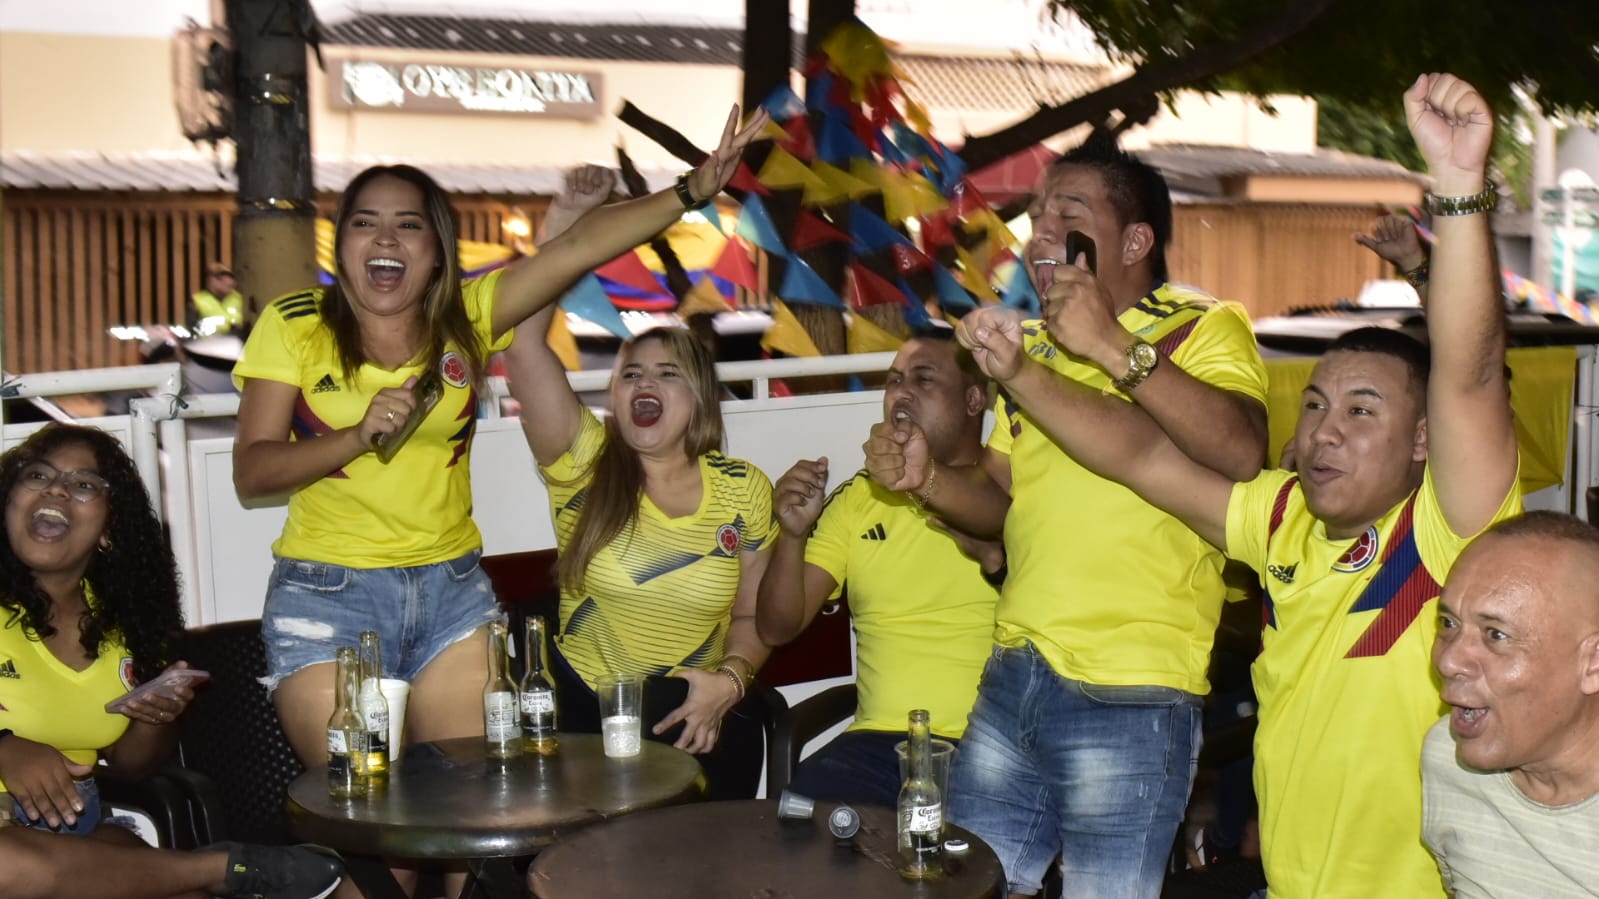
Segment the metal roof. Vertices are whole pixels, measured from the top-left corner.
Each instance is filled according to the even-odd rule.
[[[323,27],[325,45],[402,48],[457,52],[475,52],[579,59],[712,64],[739,66],[742,60],[742,30],[703,26],[632,23],[567,23],[527,19],[495,19],[457,16],[369,14]],[[796,46],[802,45],[803,35],[796,35]]]
[[[1181,144],[1157,144],[1133,154],[1162,171],[1173,189],[1213,196],[1224,194],[1220,181],[1224,178],[1280,175],[1294,177],[1345,178],[1391,178],[1425,184],[1426,176],[1413,172],[1394,162],[1323,148],[1310,153],[1276,152],[1242,147]]]

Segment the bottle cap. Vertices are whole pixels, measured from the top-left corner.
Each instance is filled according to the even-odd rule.
[[[953,854],[960,854],[968,851],[969,846],[966,841],[959,839],[950,839],[945,842],[943,847],[946,852]]]
[[[842,840],[853,838],[860,829],[860,816],[854,809],[846,805],[841,805],[834,809],[829,816],[828,821],[829,830],[835,838]]]

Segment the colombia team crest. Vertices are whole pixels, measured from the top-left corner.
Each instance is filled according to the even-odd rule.
[[[455,351],[447,351],[440,361],[440,376],[449,385],[456,388],[461,388],[467,385],[469,378],[468,370],[464,362]]]
[[[1333,571],[1343,573],[1353,573],[1358,572],[1369,566],[1376,559],[1380,548],[1377,528],[1373,525],[1369,527],[1345,553],[1331,566]]]
[[[718,528],[716,536],[718,548],[727,555],[735,555],[741,543],[741,536],[739,528],[733,524],[724,524]]]
[[[134,670],[134,660],[130,657],[123,657],[120,662],[119,669],[121,682],[126,690],[131,690],[138,686],[138,682],[135,677]]]

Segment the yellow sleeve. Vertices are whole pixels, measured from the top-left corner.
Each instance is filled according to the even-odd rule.
[[[566,451],[549,465],[541,467],[540,471],[550,488],[553,500],[557,488],[566,486],[568,497],[579,483],[587,480],[592,473],[592,466],[605,445],[606,433],[603,423],[586,407],[582,407],[577,431],[572,444]],[[768,506],[770,490],[768,486]]]
[[[1177,349],[1172,360],[1190,376],[1218,388],[1246,395],[1265,403],[1267,391],[1267,375],[1247,313],[1237,303],[1224,302],[1200,317],[1192,333]]]
[[[1271,512],[1277,496],[1286,482],[1295,475],[1291,472],[1279,469],[1265,470],[1251,481],[1237,483],[1233,486],[1227,510],[1225,554],[1259,572],[1263,570],[1266,563]]]
[[[300,386],[302,378],[300,349],[305,343],[303,334],[296,334],[285,314],[286,302],[296,314],[303,308],[313,308],[320,300],[320,291],[292,294],[275,301],[263,311],[250,335],[232,372],[235,387],[242,391],[246,380],[257,378]]]
[[[1425,467],[1423,484],[1417,497],[1414,515],[1414,528],[1418,551],[1427,570],[1440,585],[1445,582],[1454,563],[1465,548],[1479,534],[1457,535],[1452,532],[1440,508],[1430,465]],[[1522,498],[1519,475],[1513,480],[1511,487],[1491,521],[1484,529],[1522,512]]]
[[[747,481],[749,485],[748,499],[750,510],[749,519],[742,535],[741,551],[757,551],[765,548],[775,532],[776,523],[772,503],[772,484],[764,472],[757,466],[746,461],[748,468]]]
[[[1013,429],[1020,412],[1002,391],[996,397],[993,408],[995,419],[993,428],[986,444],[987,448],[1006,456],[1010,456],[1015,433]]]
[[[837,599],[842,593],[848,574],[848,561],[849,538],[856,532],[855,523],[860,505],[858,498],[869,478],[862,470],[840,485],[826,498],[823,510],[806,545],[805,562],[819,567],[833,578],[836,585],[828,600]]]
[[[509,329],[495,341],[493,333],[492,314],[497,294],[498,281],[505,269],[496,269],[488,274],[462,282],[462,293],[468,316],[480,338],[486,354],[502,351],[511,345],[515,328]]]

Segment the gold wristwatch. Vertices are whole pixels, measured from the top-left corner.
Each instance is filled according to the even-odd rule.
[[[1154,346],[1144,340],[1136,340],[1125,350],[1130,364],[1126,375],[1113,379],[1114,386],[1125,392],[1131,391],[1140,385],[1157,366],[1160,360],[1160,354]]]

